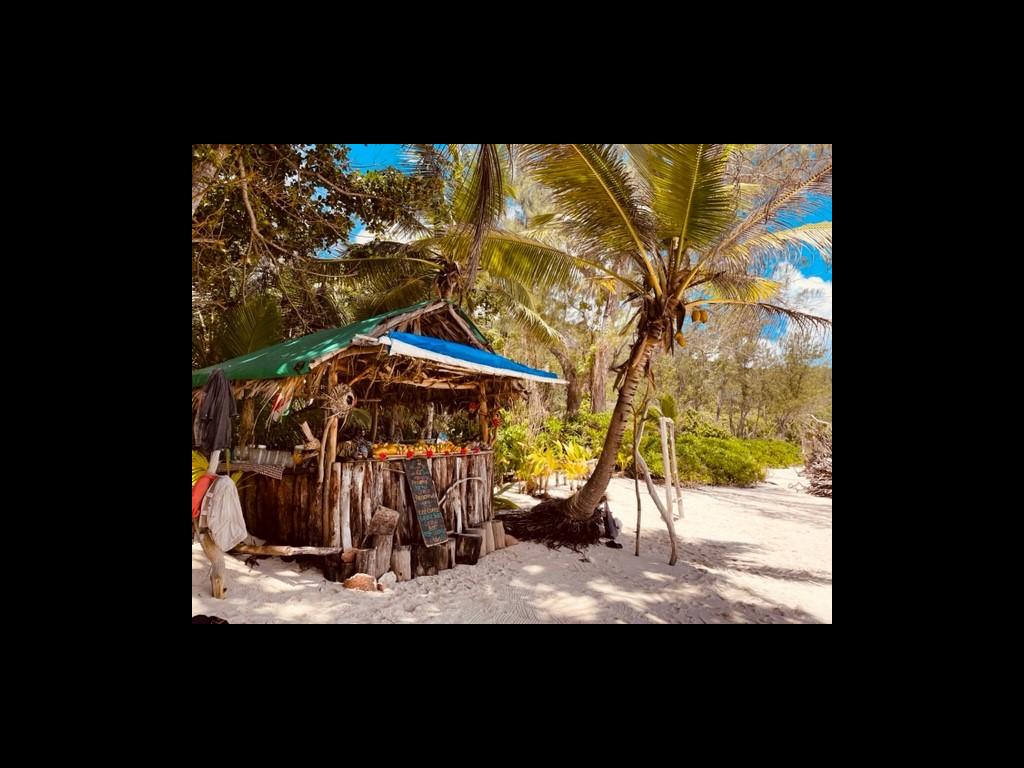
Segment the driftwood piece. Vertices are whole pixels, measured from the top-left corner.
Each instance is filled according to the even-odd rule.
[[[502,549],[506,547],[506,540],[503,523],[498,520],[493,520],[488,522],[491,527],[495,549]]]
[[[341,464],[340,516],[341,520],[341,545],[346,549],[350,549],[353,544],[352,540],[351,519],[352,463],[346,462]]]
[[[398,582],[412,580],[411,551],[412,547],[409,545],[397,545],[393,547],[391,558],[391,568],[395,575]]]
[[[476,565],[479,559],[482,545],[482,538],[480,535],[467,532],[462,534],[456,534],[456,564]]]

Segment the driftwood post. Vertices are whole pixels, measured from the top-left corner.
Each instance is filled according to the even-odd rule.
[[[341,519],[341,465],[338,461],[331,464],[331,472],[328,497],[331,522],[330,529],[330,547],[340,547],[342,534]]]
[[[661,500],[651,478],[650,473],[642,456],[638,454],[636,456],[638,471],[643,474],[649,493],[654,501],[667,525],[670,534],[671,550],[671,554],[669,564],[675,566],[677,559],[677,546],[672,513],[670,509],[666,509]]]
[[[666,507],[671,514],[675,515],[674,480],[672,468],[672,458],[669,452],[668,434],[669,424],[672,424],[672,420],[666,417],[661,417],[659,420],[659,428],[663,462],[663,474],[665,481]]]
[[[222,599],[225,591],[224,564],[224,553],[209,534],[200,534],[200,542],[204,552],[211,564],[211,592],[214,598]],[[214,450],[209,458],[207,475],[215,475],[219,464],[220,450]]]
[[[676,445],[675,427],[673,422],[670,427],[671,449],[671,465],[673,482],[675,483],[675,489],[678,512],[678,518],[683,518],[684,514],[682,492],[682,487],[678,469]]]
[[[498,520],[493,520],[489,522],[490,526],[491,526],[495,549],[502,549],[506,547],[505,533],[503,524],[504,523]]]
[[[488,418],[487,398],[486,393],[486,385],[482,380],[479,384],[479,402],[478,413],[481,432],[481,439],[484,444],[489,444],[489,430],[490,426]]]

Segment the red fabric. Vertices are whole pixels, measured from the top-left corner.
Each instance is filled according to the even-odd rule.
[[[209,488],[216,479],[216,476],[204,474],[195,484],[192,488],[192,519],[199,517],[202,501]]]

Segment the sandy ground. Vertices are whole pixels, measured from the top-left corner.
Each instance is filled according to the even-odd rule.
[[[192,547],[192,613],[222,616],[232,623],[832,623],[832,501],[807,495],[795,469],[771,470],[767,482],[751,489],[704,487],[684,490],[685,517],[675,523],[680,543],[679,563],[668,566],[669,540],[665,525],[642,485],[641,556],[634,556],[636,501],[632,480],[613,479],[608,492],[613,511],[624,523],[621,551],[599,546],[590,549],[587,558],[567,550],[554,551],[536,543],[521,543],[483,558],[477,566],[458,566],[435,577],[420,578],[377,593],[354,591],[324,580],[320,571],[270,557],[252,569],[229,555],[226,599],[214,601],[209,592],[209,566],[198,543]],[[536,503],[516,495],[517,503]]]

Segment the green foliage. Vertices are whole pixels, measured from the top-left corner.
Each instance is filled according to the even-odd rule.
[[[497,435],[494,446],[496,480],[500,481],[510,475],[515,475],[521,468],[528,452],[528,437],[527,426],[525,422],[505,423],[497,430]],[[503,422],[508,418],[508,413],[502,410],[501,415]]]
[[[680,419],[676,421],[677,434],[688,433],[703,437],[726,438],[730,436],[727,430],[714,423],[711,419],[692,408],[688,408]]]
[[[803,464],[803,459],[801,449],[792,443],[779,440],[761,439],[743,441],[747,449],[756,460],[768,467],[785,467]]]
[[[680,478],[684,483],[741,486],[749,486],[764,480],[767,467],[783,467],[801,463],[800,450],[792,444],[775,440],[745,440],[734,438],[705,437],[690,433],[677,434],[676,447],[677,462]],[[653,476],[664,477],[660,435],[647,433],[641,443],[641,453]]]

